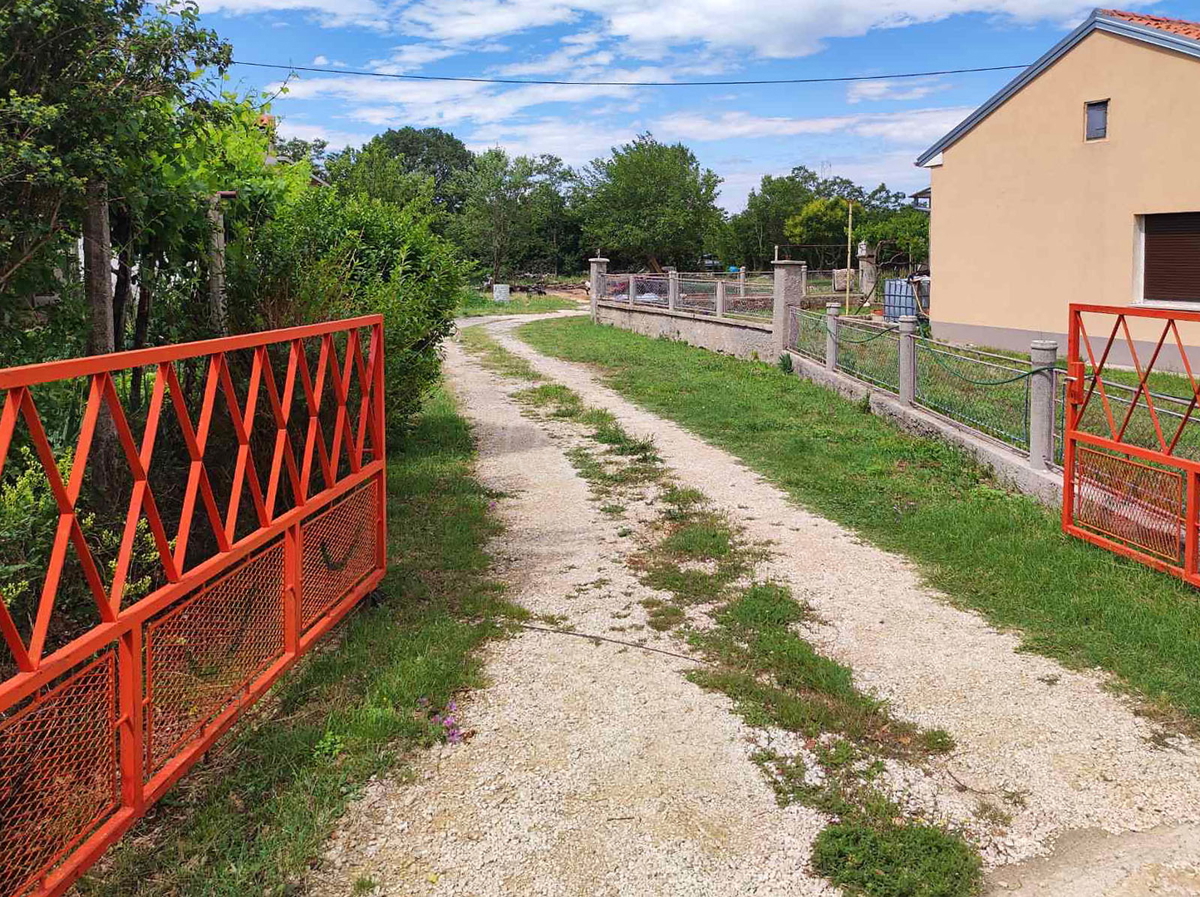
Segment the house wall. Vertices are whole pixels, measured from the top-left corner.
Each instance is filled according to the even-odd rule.
[[[1057,338],[1064,349],[1069,302],[1130,306],[1141,298],[1138,214],[1200,210],[1200,60],[1115,35],[1095,31],[943,153],[943,165],[932,169],[931,265],[933,280],[931,316],[935,335],[949,340],[1025,350],[1033,338]],[[1108,137],[1101,141],[1084,141],[1085,102],[1109,98]],[[1139,320],[1132,334],[1137,341],[1156,341],[1162,326]],[[1181,328],[1187,345],[1200,345],[1200,324]]]

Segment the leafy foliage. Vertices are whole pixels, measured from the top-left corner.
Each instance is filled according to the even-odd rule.
[[[640,135],[631,143],[615,148],[610,159],[598,159],[580,174],[579,206],[587,245],[608,253],[616,260],[631,264],[694,266],[702,256],[707,236],[720,224],[723,215],[714,203],[720,179],[713,171],[701,167],[693,152],[682,144],[667,145],[655,140],[651,134]]]

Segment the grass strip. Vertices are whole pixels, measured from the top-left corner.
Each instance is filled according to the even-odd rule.
[[[505,618],[525,619],[528,615],[504,600],[502,586],[490,578],[486,542],[499,528],[487,509],[493,497],[472,477],[473,449],[470,431],[446,392],[437,392],[428,403],[411,433],[391,449],[389,460],[390,567],[377,604],[365,602],[327,643],[288,674],[265,700],[268,707],[244,721],[222,745],[175,788],[78,886],[84,895],[209,895],[286,894],[320,851],[352,796],[370,777],[403,763],[406,753],[442,740],[447,732],[429,719],[461,690],[481,685],[480,643],[500,632]]]
[[[514,294],[509,302],[494,302],[488,294],[471,290],[463,292],[455,313],[460,317],[474,317],[496,315],[527,314],[535,314],[567,309],[574,310],[582,307],[579,302],[555,296],[545,296]]]
[[[1100,667],[1118,675],[1164,719],[1194,730],[1200,710],[1200,603],[1192,586],[1061,533],[1058,516],[1029,497],[1006,492],[962,452],[938,441],[911,436],[827,390],[765,364],[742,361],[681,344],[596,325],[584,318],[526,323],[518,335],[545,354],[599,366],[608,385],[636,403],[674,421],[739,458],[815,512],[853,528],[876,545],[916,560],[927,582],[960,605],[979,610],[995,625],[1023,630],[1025,647],[1077,668]]]

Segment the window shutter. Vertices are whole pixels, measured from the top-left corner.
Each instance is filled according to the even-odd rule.
[[[1151,215],[1145,216],[1144,270],[1144,299],[1161,301],[1200,300],[1200,212]]]

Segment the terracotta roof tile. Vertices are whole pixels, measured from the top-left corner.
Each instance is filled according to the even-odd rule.
[[[1100,11],[1101,15],[1112,18],[1118,18],[1139,25],[1179,35],[1194,40],[1200,40],[1200,23],[1182,20],[1112,9],[1105,9]]]

